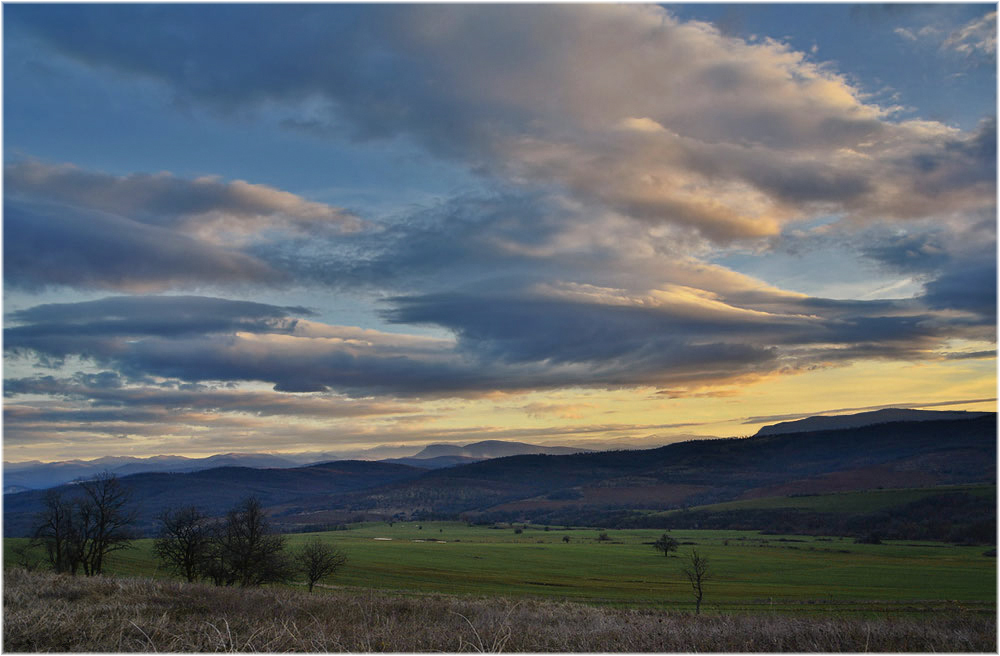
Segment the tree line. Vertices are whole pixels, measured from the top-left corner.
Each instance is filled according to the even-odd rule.
[[[218,585],[247,587],[288,581],[303,575],[311,592],[317,582],[339,570],[348,561],[345,553],[316,536],[297,550],[288,550],[286,537],[272,530],[260,500],[250,496],[227,512],[222,519],[212,519],[194,506],[166,510],[159,517],[160,528],[154,544],[154,552],[164,567],[190,582],[204,580]],[[43,509],[37,516],[31,544],[42,547],[47,561],[54,571],[75,575],[80,572],[88,576],[102,574],[109,554],[129,547],[137,536],[132,528],[137,515],[130,505],[130,494],[114,475],[105,473],[91,480],[77,482],[72,494],[56,489],[50,490],[43,499]]]

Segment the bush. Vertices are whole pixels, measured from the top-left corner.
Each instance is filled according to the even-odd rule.
[[[882,544],[882,540],[878,533],[874,532],[870,532],[858,537],[853,541],[858,544],[870,544],[877,545]]]

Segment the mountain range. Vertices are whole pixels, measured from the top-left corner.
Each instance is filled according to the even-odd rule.
[[[347,522],[362,516],[369,519],[412,518],[437,516],[595,525],[628,512],[662,510],[739,499],[868,489],[918,487],[974,483],[996,484],[996,415],[991,413],[972,418],[878,423],[860,427],[737,438],[689,441],[647,450],[580,453],[560,455],[516,455],[434,469],[384,462],[340,461],[304,467],[260,469],[228,467],[181,474],[143,473],[120,478],[131,491],[141,519],[140,529],[150,531],[157,515],[165,508],[193,504],[212,514],[220,514],[250,493],[260,497],[277,524],[288,530]],[[27,533],[44,493],[32,491],[5,496],[5,535]]]
[[[139,473],[185,473],[221,467],[288,468],[328,461],[366,458],[345,458],[332,453],[317,452],[313,453],[282,455],[255,453],[228,453],[202,458],[162,455],[145,458],[125,456],[111,456],[88,460],[75,460],[46,463],[35,461],[4,463],[4,493],[19,492],[29,489],[44,489],[106,472],[121,476]],[[429,469],[453,466],[503,456],[540,453],[559,454],[581,452],[587,449],[564,447],[554,447],[516,442],[491,440],[463,445],[433,444],[408,457],[398,458],[383,458],[381,462],[410,465]],[[383,453],[387,448],[395,451],[398,447],[377,447],[360,454]],[[412,452],[415,447],[409,447],[404,451]]]
[[[90,460],[74,460],[46,463],[35,461],[3,463],[4,494],[51,487],[108,471],[119,476],[147,472],[185,473],[226,466],[261,468],[287,468],[337,460],[371,460],[434,469],[463,465],[481,460],[518,455],[536,454],[563,455],[603,450],[642,449],[660,445],[667,438],[659,438],[660,444],[648,444],[649,439],[588,444],[588,448],[577,446],[549,446],[510,441],[490,440],[466,444],[430,444],[415,452],[416,447],[384,446],[346,452],[308,452],[289,454],[243,453],[220,454],[202,458],[167,455],[149,457],[111,456]],[[884,409],[850,415],[818,416],[766,426],[757,431],[758,436],[831,429],[859,427],[895,421],[921,421],[980,417],[985,413],[899,409]]]

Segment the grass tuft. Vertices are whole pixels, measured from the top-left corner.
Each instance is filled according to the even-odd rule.
[[[879,619],[766,615],[702,615],[593,607],[575,603],[524,599],[451,597],[446,595],[402,596],[377,591],[312,594],[282,588],[238,589],[135,578],[75,577],[10,568],[4,580],[4,648],[10,652],[420,652],[696,652],[996,652],[996,618],[959,611],[919,618],[891,617]]]

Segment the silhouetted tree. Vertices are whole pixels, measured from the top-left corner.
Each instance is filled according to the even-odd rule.
[[[47,491],[43,499],[43,509],[36,517],[36,527],[32,538],[44,546],[49,564],[55,572],[76,574],[80,562],[76,549],[75,530],[73,524],[73,504],[62,496],[60,490],[52,489]]]
[[[130,494],[113,474],[106,472],[91,480],[77,482],[75,490],[78,494],[67,500],[59,490],[50,490],[43,499],[43,509],[37,517],[38,521],[33,536],[36,542],[44,546],[49,561],[55,571],[75,574],[81,567],[86,575],[101,574],[108,554],[129,547],[133,537],[131,526],[135,520],[135,512],[129,508]]]
[[[81,497],[74,505],[78,531],[76,536],[82,556],[82,563],[87,576],[102,573],[107,554],[130,547],[134,535],[131,529],[136,517],[135,511],[129,508],[130,494],[114,474],[105,472],[90,480],[78,482],[77,487],[82,493]]]
[[[154,544],[154,552],[166,566],[175,572],[184,576],[188,582],[192,582],[206,574],[206,567],[211,556],[213,529],[206,516],[193,506],[165,511],[158,517],[161,524],[159,536]]]
[[[704,588],[704,584],[710,577],[709,563],[707,558],[698,554],[697,550],[692,550],[688,558],[688,566],[683,571],[691,584],[696,603],[696,614],[700,614],[700,606],[703,598]]]
[[[307,578],[309,592],[312,592],[315,584],[322,579],[335,573],[346,563],[347,558],[345,553],[317,537],[308,542],[293,555],[301,571]]]
[[[289,580],[295,570],[284,552],[285,537],[274,533],[271,529],[259,500],[251,496],[228,512],[224,523],[218,528],[213,540],[212,556],[206,573],[218,584],[237,585],[245,587]]]
[[[653,547],[657,550],[662,552],[665,556],[669,556],[671,551],[677,551],[680,542],[665,533],[653,543]]]

